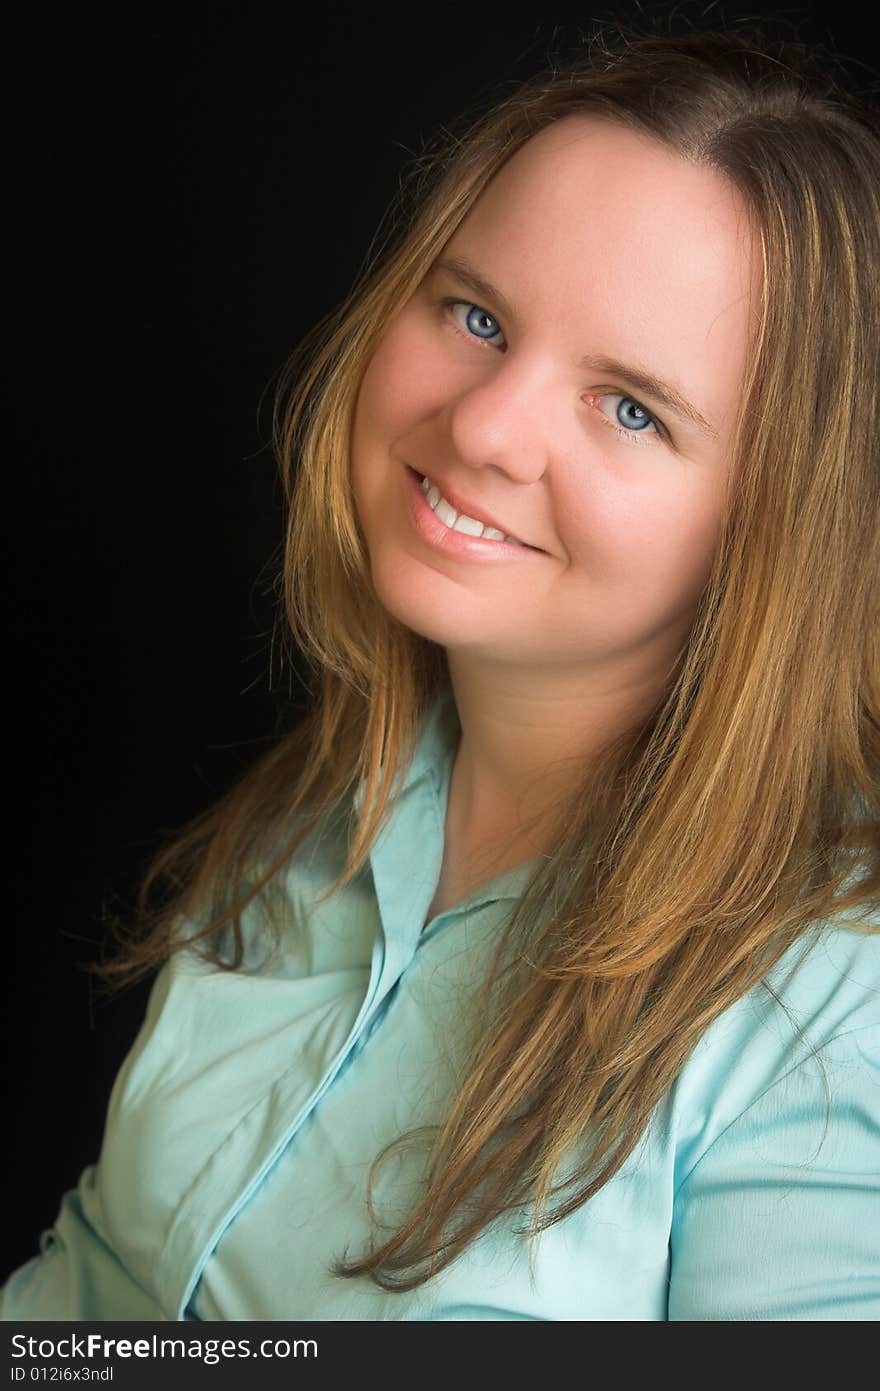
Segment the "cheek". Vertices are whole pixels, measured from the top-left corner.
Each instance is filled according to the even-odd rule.
[[[441,374],[436,356],[406,318],[402,317],[387,333],[375,351],[362,381],[355,413],[355,428],[377,440],[393,440],[403,434],[428,412],[439,397]]]
[[[391,326],[375,349],[362,379],[354,409],[350,453],[350,474],[356,510],[368,540],[382,532],[388,508],[399,491],[399,467],[406,455],[405,440],[440,406],[441,367],[413,319],[404,312]]]
[[[720,532],[721,493],[696,474],[697,465],[679,460],[670,463],[664,478],[645,478],[646,465],[637,461],[630,467],[616,458],[612,466],[593,468],[579,487],[569,487],[559,499],[557,519],[560,535],[573,566],[611,582],[618,581],[631,592],[673,591],[690,596],[698,594],[708,576]]]

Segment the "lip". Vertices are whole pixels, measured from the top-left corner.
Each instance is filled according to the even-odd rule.
[[[422,473],[405,465],[406,495],[414,525],[425,541],[450,555],[469,556],[474,559],[523,559],[528,555],[544,555],[544,551],[524,541],[518,546],[509,541],[494,541],[469,535],[464,531],[454,531],[439,519],[430,506],[421,486]],[[442,495],[456,510],[500,531],[506,530],[479,508],[471,510],[460,496],[441,487]]]
[[[461,495],[431,478],[431,483],[435,485],[458,514],[464,514],[486,525],[501,531],[506,535],[514,536],[523,546],[527,544],[507,527],[483,509],[469,502]],[[422,475],[418,474],[420,481]]]
[[[448,528],[436,515],[428,503],[422,487],[422,475],[407,465],[404,469],[406,497],[411,518],[418,533],[431,546],[454,557],[498,562],[513,559],[521,561],[545,553],[526,544],[516,545],[508,542],[479,538]],[[473,516],[463,503],[461,511]],[[447,497],[451,504],[455,505],[454,497]],[[495,525],[490,520],[484,524]]]

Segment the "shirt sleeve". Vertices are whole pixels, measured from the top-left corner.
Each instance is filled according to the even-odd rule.
[[[117,1252],[106,1213],[106,1171],[103,1156],[83,1170],[77,1185],[63,1194],[54,1224],[39,1235],[39,1253],[11,1273],[0,1290],[0,1321],[71,1320],[163,1320],[167,1318],[155,1298],[131,1272]],[[115,1080],[105,1123],[105,1147],[108,1130],[121,1123],[114,1116],[114,1103],[133,1064],[157,1033],[171,982],[179,967],[176,958],[164,964],[153,983],[139,1033]]]
[[[85,1168],[77,1186],[63,1195],[55,1224],[40,1235],[40,1252],[10,1275],[0,1291],[0,1321],[66,1320],[137,1320],[164,1321],[166,1317],[153,1297],[141,1288],[110,1248],[102,1222],[95,1165]]]
[[[826,1093],[821,1065],[812,1057],[781,1077],[723,1130],[681,1182],[674,1201],[668,1316],[669,1320],[877,1320],[880,1316],[880,1039],[876,1025],[867,1025],[839,1035],[821,1055],[828,1086]]]

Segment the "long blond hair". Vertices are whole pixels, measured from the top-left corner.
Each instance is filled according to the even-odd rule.
[[[864,933],[880,930],[880,562],[880,145],[875,110],[811,66],[801,45],[770,40],[755,22],[747,29],[670,34],[599,25],[581,50],[444,130],[401,180],[399,216],[344,303],[303,339],[280,382],[273,431],[288,509],[282,574],[284,641],[307,662],[308,712],[210,809],[180,830],[154,858],[140,887],[134,932],[111,920],[121,951],[90,969],[116,989],[156,968],[184,945],[174,926],[186,918],[199,929],[184,940],[220,970],[243,970],[242,913],[251,908],[279,947],[271,882],[321,819],[344,817],[349,854],[330,898],[361,869],[393,805],[390,771],[409,764],[420,718],[449,677],[444,650],[394,620],[376,596],[349,483],[349,436],[356,395],[375,344],[499,168],[537,131],[572,112],[597,112],[655,138],[682,157],[723,173],[744,196],[758,229],[763,262],[762,303],[733,436],[732,477],[718,552],[673,680],[649,719],[602,749],[561,811],[559,844],[539,865],[499,940],[474,1018],[464,1081],[443,1124],[435,1126],[425,1195],[399,1230],[358,1259],[336,1261],[338,1276],[368,1274],[386,1289],[413,1289],[453,1259],[503,1212],[531,1203],[530,1238],[589,1200],[624,1163],[706,1027],[763,977],[797,939],[839,912]],[[554,1207],[560,1162],[588,1132],[592,1149]],[[355,814],[351,793],[363,783],[363,809]]]

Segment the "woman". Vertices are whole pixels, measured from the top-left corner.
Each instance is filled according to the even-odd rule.
[[[872,1216],[878,1154],[877,996],[880,914],[880,715],[878,649],[880,262],[876,115],[811,71],[801,51],[748,31],[673,35],[604,30],[581,57],[529,80],[419,161],[416,204],[393,245],[294,360],[276,438],[290,505],[284,576],[288,629],[315,674],[309,715],[156,860],[140,895],[146,929],[97,972],[123,982],[159,966],[143,1027],[113,1087],[102,1151],[2,1294],[5,1319],[865,1319],[880,1312],[880,1258]],[[177,892],[151,917],[147,895],[165,877]]]

